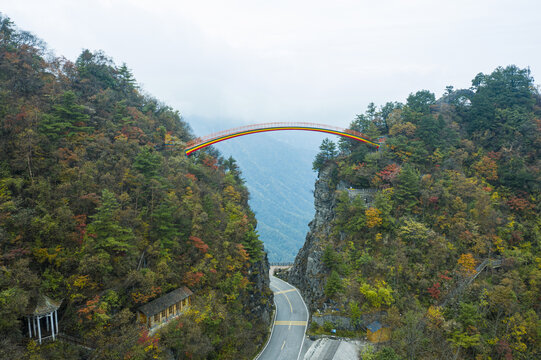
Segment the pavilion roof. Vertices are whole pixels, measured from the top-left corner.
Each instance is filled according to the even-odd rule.
[[[150,302],[139,307],[138,310],[147,316],[152,316],[166,309],[170,306],[175,304],[192,295],[193,294],[191,290],[184,286],[182,286]]]
[[[41,294],[37,294],[31,298],[28,309],[27,311],[29,315],[40,316],[48,314],[58,309],[62,303],[62,300],[56,301],[46,296]]]

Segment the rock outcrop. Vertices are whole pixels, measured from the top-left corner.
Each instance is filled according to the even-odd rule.
[[[324,292],[327,277],[329,273],[323,262],[323,255],[327,241],[331,233],[339,191],[347,191],[350,198],[360,197],[366,207],[373,206],[377,190],[372,188],[360,189],[353,189],[350,184],[342,180],[337,183],[333,176],[337,166],[333,163],[329,163],[320,170],[318,179],[315,184],[314,196],[315,214],[314,218],[309,225],[309,230],[304,244],[295,259],[293,266],[287,273],[287,280],[299,289],[311,312],[333,310],[334,306],[333,301],[325,302],[326,298]]]
[[[334,188],[331,184],[332,174],[336,166],[334,165],[324,167],[320,170],[319,177],[315,184],[314,197],[315,210],[316,210],[314,218],[309,224],[309,231],[304,245],[297,255],[293,265],[288,274],[288,281],[300,290],[307,305],[311,311],[321,308],[323,304],[321,302],[324,297],[325,278],[328,270],[325,267],[322,260],[324,249],[322,245],[322,240],[326,239],[330,235],[331,227],[331,223],[335,216],[334,209],[336,202],[336,198],[334,194]]]
[[[251,268],[250,271],[249,279],[252,284],[252,290],[250,296],[248,307],[251,311],[252,317],[257,319],[262,322],[267,326],[271,324],[272,304],[272,291],[270,290],[269,267],[268,259],[266,253],[265,254],[264,258],[254,263]]]

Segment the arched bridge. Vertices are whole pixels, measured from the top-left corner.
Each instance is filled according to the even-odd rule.
[[[219,142],[237,137],[256,133],[273,131],[296,130],[322,132],[345,137],[365,143],[378,149],[380,145],[361,133],[354,130],[341,128],[328,125],[302,122],[297,123],[283,122],[277,122],[275,123],[269,123],[249,125],[231,129],[215,133],[202,137],[197,138],[187,143],[185,150],[186,155],[190,155],[194,152],[203,148]]]

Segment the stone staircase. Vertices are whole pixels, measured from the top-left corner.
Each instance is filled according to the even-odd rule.
[[[503,260],[501,259],[493,259],[487,258],[480,264],[476,268],[474,274],[467,278],[463,280],[448,294],[445,297],[439,304],[439,306],[443,307],[447,305],[450,301],[463,292],[483,271],[489,267],[493,269],[498,268],[502,266]]]

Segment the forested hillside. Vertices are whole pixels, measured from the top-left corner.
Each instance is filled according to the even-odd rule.
[[[373,137],[386,136],[385,145],[378,151],[349,140],[341,140],[338,145],[325,140],[313,166],[321,172],[316,188],[316,204],[320,208],[305,247],[297,259],[292,274],[312,302],[313,308],[349,316],[354,322],[361,323],[365,314],[373,314],[392,329],[392,339],[375,353],[364,355],[363,359],[531,359],[541,357],[541,243],[540,191],[541,180],[541,98],[528,70],[510,66],[474,77],[471,90],[458,90],[448,87],[444,96],[437,101],[431,92],[424,90],[410,95],[405,104],[389,103],[379,108],[371,104],[365,114],[358,115],[350,127]],[[323,289],[319,298],[317,284],[307,285],[302,276],[317,268],[319,259],[324,273],[319,280]],[[321,224],[326,203],[334,215],[331,225]],[[356,196],[351,188],[375,191],[375,198]],[[328,195],[320,192],[328,185]]]
[[[60,331],[81,340],[94,350],[91,355],[101,359],[192,358],[244,359],[252,356],[266,333],[269,319],[271,294],[268,288],[267,260],[255,230],[256,221],[247,204],[248,194],[233,159],[225,160],[215,151],[209,149],[187,159],[181,151],[163,149],[164,137],[169,136],[180,144],[192,138],[190,129],[177,112],[140,91],[127,65],[117,66],[103,53],[84,50],[75,62],[53,56],[40,39],[16,28],[7,17],[0,17],[0,359],[76,359],[90,355],[88,350],[60,341],[39,344],[27,340],[25,316],[33,296],[38,293],[63,302],[59,312]],[[134,320],[137,307],[184,284],[194,292],[191,310],[152,337]]]

